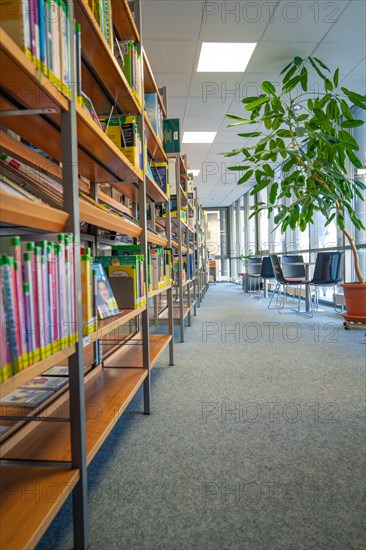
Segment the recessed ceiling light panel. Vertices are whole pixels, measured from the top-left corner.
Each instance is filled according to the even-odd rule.
[[[184,132],[183,139],[183,143],[212,143],[214,140],[216,136],[217,132]]]
[[[256,43],[231,43],[209,42],[203,42],[197,69],[197,72],[244,72],[256,46]]]

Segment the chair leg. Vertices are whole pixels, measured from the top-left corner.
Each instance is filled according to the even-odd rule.
[[[276,305],[271,307],[272,302],[275,296],[276,295],[277,295],[276,302],[277,304],[279,290],[281,285],[279,284],[281,283],[276,283],[276,285],[272,293],[272,295],[270,301],[268,305],[268,309],[277,309],[280,307]]]

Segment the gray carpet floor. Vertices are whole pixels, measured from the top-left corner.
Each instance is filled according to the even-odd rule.
[[[364,329],[343,330],[342,318],[330,310],[316,315],[313,319],[304,319],[293,313],[280,315],[277,311],[267,311],[267,301],[244,295],[237,285],[218,284],[211,286],[191,327],[186,329],[186,343],[175,345],[175,366],[167,367],[167,352],[152,372],[152,416],[142,416],[142,396],[140,391],[107,440],[89,468],[90,530],[90,549],[167,550],[306,550],[365,549],[365,356]],[[68,500],[38,546],[38,550],[72,549],[71,504]]]

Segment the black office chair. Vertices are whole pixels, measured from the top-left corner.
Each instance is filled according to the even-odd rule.
[[[313,317],[313,312],[312,301],[310,300],[310,312],[301,311],[300,303],[301,295],[301,289],[303,285],[306,286],[311,284],[311,280],[305,280],[302,278],[285,278],[277,255],[270,255],[275,276],[276,282],[277,283],[268,306],[268,309],[277,309],[282,314],[282,310],[289,309],[305,317]],[[288,286],[296,286],[300,287],[298,298],[298,308],[296,309],[284,306],[288,295]],[[271,305],[276,292],[278,297],[282,285],[282,297],[278,305],[274,306]]]
[[[282,266],[283,274],[285,278],[300,278],[305,279],[305,269],[303,257],[302,255],[283,255],[282,258]]]
[[[343,280],[343,252],[320,252],[317,254],[313,277],[311,283],[315,288],[315,308],[318,309],[319,295],[319,287],[333,287],[335,295],[336,285]],[[333,306],[336,312],[340,312],[335,303],[333,300]]]
[[[269,257],[264,257],[262,258],[261,277],[262,280],[271,280],[275,279],[275,276],[272,264],[271,258],[268,256]]]
[[[252,286],[252,282],[254,282],[254,292],[259,293],[260,291],[260,283],[262,264],[262,257],[251,257],[247,259],[247,265],[246,292],[253,292]]]

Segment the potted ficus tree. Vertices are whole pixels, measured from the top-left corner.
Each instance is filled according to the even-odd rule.
[[[363,164],[356,154],[360,147],[348,129],[363,125],[363,121],[355,119],[350,107],[354,105],[366,111],[366,97],[339,86],[339,68],[332,74],[327,66],[319,59],[310,57],[304,59],[296,57],[281,71],[282,85],[280,91],[269,81],[262,82],[263,93],[255,97],[246,97],[242,100],[247,116],[226,115],[234,121],[228,126],[255,125],[256,130],[237,134],[244,139],[255,138],[255,145],[240,147],[224,154],[228,157],[242,155],[242,162],[228,169],[240,171],[239,185],[255,177],[256,184],[251,192],[253,196],[268,187],[268,205],[258,201],[253,208],[252,217],[268,207],[268,216],[274,215],[275,224],[284,232],[288,227],[305,231],[309,223],[313,223],[315,213],[320,212],[325,216],[327,225],[335,221],[349,243],[352,251],[358,283],[344,285],[347,313],[346,319],[351,320],[349,316],[366,321],[366,283],[360,267],[359,255],[353,239],[346,226],[345,218],[346,214],[357,229],[365,229],[363,220],[359,219],[354,210],[354,199],[356,195],[362,200],[366,185],[361,181],[349,177],[346,166],[349,161],[355,168],[363,168]],[[354,312],[348,303],[348,290],[352,286],[358,293],[355,303],[363,306],[363,311]],[[308,79],[311,72],[319,77],[320,84],[318,94],[308,92]],[[282,175],[276,178],[274,167],[282,163]],[[286,205],[281,201],[283,197],[287,198]]]

